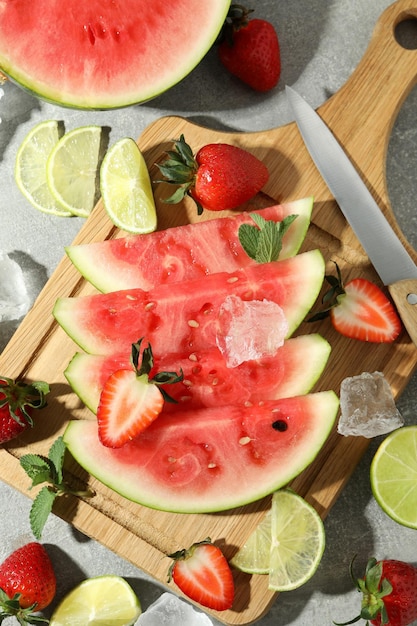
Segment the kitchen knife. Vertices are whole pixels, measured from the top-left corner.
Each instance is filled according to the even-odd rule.
[[[368,256],[395,303],[399,314],[414,344],[417,345],[417,266],[388,222],[358,172],[329,128],[314,109],[292,87],[286,86],[286,94],[296,122],[305,144],[315,164]]]

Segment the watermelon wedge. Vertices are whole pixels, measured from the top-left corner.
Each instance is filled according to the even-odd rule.
[[[325,266],[323,257],[319,250],[313,250],[285,260],[264,264],[258,264],[230,273],[223,272],[207,276],[202,280],[185,281],[178,283],[159,285],[149,292],[137,289],[72,298],[58,298],[53,309],[53,313],[57,321],[72,339],[87,352],[95,354],[129,353],[132,343],[144,336],[152,346],[153,352],[161,356],[170,352],[186,353],[204,348],[216,346],[216,327],[220,307],[228,295],[232,294],[245,301],[266,300],[274,302],[282,308],[289,327],[287,338],[294,332],[312,306],[318,295],[323,282]]]
[[[44,99],[63,105],[80,108],[108,109],[144,102],[163,92],[186,76],[200,61],[215,41],[227,15],[230,0],[177,0],[170,2],[163,0],[125,0],[118,2],[111,0],[66,0],[62,2],[58,0],[7,0],[0,3],[0,69],[14,81]]]
[[[165,411],[174,412],[198,408],[260,401],[306,394],[311,390],[323,371],[330,353],[330,346],[326,340],[317,334],[301,336],[287,340],[274,356],[264,357],[255,361],[247,361],[234,368],[227,368],[223,357],[217,348],[190,353],[184,356],[178,355],[169,355],[160,360],[154,354],[154,371],[184,371],[184,381],[169,385],[169,395],[176,400],[178,404],[165,404]],[[90,410],[96,413],[101,391],[108,377],[117,369],[132,369],[129,355],[118,355],[102,356],[77,352],[65,371],[65,375],[73,390]]]
[[[137,288],[149,290],[158,284],[176,282],[203,277],[208,274],[220,272],[232,272],[255,262],[245,253],[239,242],[238,235],[239,226],[243,223],[254,223],[248,212],[231,217],[217,218],[202,222],[172,228],[144,235],[136,235],[110,240],[79,245],[71,245],[66,248],[66,253],[83,276],[98,289],[103,292]],[[285,217],[293,214],[298,216],[284,235],[280,260],[296,255],[305,237],[310,221],[314,199],[310,197],[281,205],[277,205],[256,211],[267,220],[282,221]]]
[[[161,414],[138,438],[119,449],[106,448],[99,442],[96,420],[77,420],[69,423],[64,434],[64,440],[73,457],[84,469],[103,483],[126,498],[150,507],[173,512],[196,513],[226,510],[252,502],[285,485],[309,465],[321,448],[333,427],[338,409],[338,398],[331,390],[317,393],[262,403],[251,406],[224,406],[172,414]]]

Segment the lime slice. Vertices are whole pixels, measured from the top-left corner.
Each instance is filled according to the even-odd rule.
[[[299,587],[308,581],[314,574],[321,560],[325,545],[325,533],[323,523],[316,510],[301,497],[289,489],[284,489],[273,493],[271,507],[247,541],[231,560],[231,564],[239,570],[252,574],[269,574],[269,588],[276,591],[288,591]]]
[[[107,152],[103,160],[100,171],[101,191],[104,206],[112,222],[121,229],[130,233],[140,234],[152,232],[156,229],[157,219],[152,187],[146,163],[137,143],[132,138],[123,138],[114,144]]]
[[[400,428],[389,434],[380,445],[375,454],[371,464],[370,477],[372,490],[376,500],[385,513],[400,524],[417,530],[417,424]]]
[[[51,152],[58,142],[60,137],[59,124],[57,120],[48,120],[38,124],[30,131],[21,144],[16,156],[15,171],[15,179],[18,187],[22,193],[35,208],[46,213],[64,217],[72,215],[67,209],[63,209],[52,194],[47,183],[46,172],[46,163]]]
[[[281,490],[273,493],[271,512],[271,542],[269,580],[269,588],[278,592],[293,590],[305,584],[314,574],[321,560],[325,546],[325,534],[323,522],[315,509],[300,496],[290,490]]]
[[[115,575],[105,575],[87,579],[82,582],[68,594],[64,598],[55,610],[49,622],[50,626],[130,626],[134,624],[141,613],[141,608],[139,600],[130,586],[123,578]]]
[[[230,561],[234,567],[244,572],[251,574],[268,574],[269,570],[271,543],[271,510],[268,510],[261,521],[256,528],[248,538],[246,542]]]
[[[101,140],[101,126],[85,126],[73,130],[67,133],[60,139],[51,152],[47,161],[46,172],[47,181],[51,192],[55,199],[63,209],[76,216],[87,217],[91,212],[96,201],[97,189],[98,166]]]

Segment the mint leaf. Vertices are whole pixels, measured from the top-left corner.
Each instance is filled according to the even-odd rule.
[[[40,455],[30,454],[26,454],[21,457],[20,464],[32,481],[31,488],[48,480],[51,474],[55,470],[49,459]]]
[[[63,478],[62,471],[63,470],[64,458],[66,450],[66,446],[64,442],[62,437],[59,437],[52,445],[49,451],[48,456],[50,460],[53,464],[55,468],[57,482],[62,482]]]
[[[292,223],[296,219],[297,215],[291,215],[286,217],[280,222],[275,222],[272,220],[265,220],[262,216],[257,213],[251,213],[250,216],[255,223],[254,225],[248,223],[242,224],[239,228],[238,235],[240,243],[247,254],[258,263],[266,263],[278,260],[280,254],[282,249],[282,241],[283,237]]]
[[[269,221],[265,223],[260,233],[256,258],[257,263],[266,263],[278,259],[282,248],[282,238],[279,231],[274,222]]]
[[[259,241],[260,234],[261,230],[250,224],[247,223],[240,225],[238,233],[240,243],[248,256],[254,260],[256,260]]]
[[[30,521],[32,532],[38,540],[41,538],[42,532],[47,519],[51,511],[56,497],[66,494],[70,494],[81,497],[90,497],[94,495],[92,491],[88,490],[80,491],[72,489],[70,485],[64,481],[63,470],[66,447],[63,437],[59,437],[52,445],[47,456],[32,454],[23,455],[20,460],[20,464],[32,481],[31,488],[44,482],[47,483],[39,492],[33,502],[30,512]]]
[[[34,500],[30,510],[30,514],[29,515],[31,528],[34,535],[37,540],[41,539],[42,532],[48,517],[52,510],[53,504],[58,494],[46,486],[44,486],[39,492]]]

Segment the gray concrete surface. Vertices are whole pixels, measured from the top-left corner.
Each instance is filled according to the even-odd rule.
[[[387,0],[256,0],[257,14],[272,21],[278,30],[282,56],[282,78],[277,89],[266,95],[253,93],[225,73],[212,53],[179,85],[147,104],[113,112],[88,112],[65,109],[41,102],[11,84],[3,85],[0,103],[0,220],[0,251],[8,253],[19,262],[30,281],[32,298],[36,296],[63,255],[63,247],[70,243],[83,223],[81,219],[58,219],[36,212],[21,195],[14,182],[13,171],[16,151],[27,132],[39,121],[55,118],[64,121],[67,130],[86,124],[99,124],[110,127],[112,142],[123,136],[137,137],[150,122],[163,115],[171,114],[182,115],[215,129],[228,128],[247,131],[277,127],[291,120],[284,93],[285,84],[294,85],[315,106],[319,106],[345,82],[363,55],[378,17],[391,2]],[[417,561],[417,532],[400,526],[388,518],[378,507],[372,496],[369,483],[369,464],[380,440],[374,440],[343,493],[326,520],[327,548],[318,572],[308,584],[296,591],[281,595],[268,613],[258,622],[260,626],[319,626],[349,619],[359,612],[359,595],[352,589],[348,567],[352,555],[357,552],[359,566],[371,555]],[[145,609],[163,590],[138,569],[76,531],[57,517],[51,515],[42,540],[49,546],[58,572],[58,598],[85,577],[112,572],[126,577],[137,592]],[[399,224],[413,245],[417,246],[417,213],[415,199],[417,195],[417,89],[413,90],[403,106],[393,130],[388,152],[387,171],[389,193]],[[0,560],[16,546],[32,538],[28,525],[29,499],[0,482]],[[413,377],[398,405],[408,423],[416,423],[417,378]],[[0,324],[0,348],[5,345],[17,324],[13,322]],[[414,22],[407,36],[412,46],[417,47],[417,29]]]

